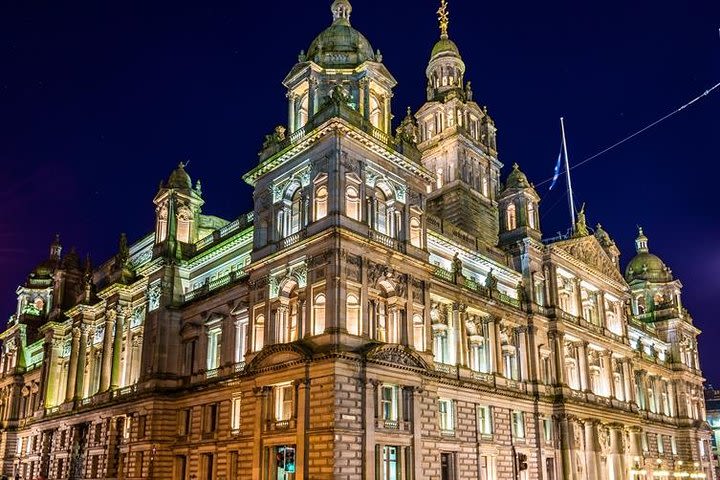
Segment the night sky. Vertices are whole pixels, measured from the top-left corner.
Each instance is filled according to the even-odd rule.
[[[153,229],[153,198],[159,182],[181,161],[189,160],[188,173],[204,182],[205,213],[233,218],[251,209],[251,192],[240,176],[254,166],[264,135],[288,119],[282,80],[315,35],[330,24],[329,0],[256,2],[158,2],[27,2],[3,1],[0,12],[0,314],[4,319],[14,312],[14,290],[36,263],[45,258],[54,232],[60,232],[66,253],[73,245],[99,263],[115,253],[121,231],[134,241]],[[720,81],[720,1],[610,0],[599,2],[514,2],[450,0],[450,36],[460,47],[478,103],[487,105],[499,129],[498,140],[504,178],[515,161],[536,184],[551,176],[560,145],[559,116],[566,118],[571,163],[577,163],[676,108]],[[720,368],[713,351],[720,339],[716,305],[720,296],[720,206],[716,194],[720,180],[720,90],[619,148],[573,171],[577,204],[586,202],[589,223],[600,222],[621,247],[623,268],[633,255],[637,224],[644,226],[652,251],[662,257],[684,284],[684,300],[701,330],[701,361],[708,380],[720,383]],[[392,104],[398,123],[408,105],[416,109],[425,101],[425,71],[430,51],[437,38],[436,2],[428,0],[353,0],[352,23],[383,53],[384,63],[399,81]],[[570,226],[563,183],[548,193],[547,184],[539,188],[543,231],[547,237]]]

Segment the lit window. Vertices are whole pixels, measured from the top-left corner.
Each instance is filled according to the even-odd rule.
[[[649,445],[648,436],[647,432],[642,432],[641,437],[642,448],[643,452],[648,452],[649,450]]]
[[[657,449],[659,454],[664,454],[664,436],[659,434],[657,436]]]
[[[284,384],[273,387],[274,405],[274,417],[275,421],[287,421],[291,419],[293,415],[293,388],[291,384]]]
[[[490,406],[486,406],[480,405],[477,410],[478,416],[478,429],[480,434],[485,435],[490,435],[493,433],[492,426],[492,410]]]
[[[524,413],[519,411],[512,411],[512,423],[513,433],[516,438],[521,439],[525,439],[525,424]]]
[[[328,191],[326,186],[321,186],[316,189],[315,195],[315,220],[321,219],[327,216]]]
[[[543,438],[546,443],[552,443],[553,439],[553,421],[551,417],[545,417],[543,420]]]
[[[375,218],[375,229],[382,234],[389,234],[388,216],[387,199],[381,189],[377,188],[375,191],[376,211]]]
[[[381,453],[381,465],[380,480],[400,480],[399,451],[399,447],[395,446],[383,446]]]
[[[517,226],[516,213],[516,209],[514,203],[510,203],[507,208],[506,213],[506,229],[509,231],[514,230]]]
[[[219,368],[221,361],[221,336],[222,332],[220,327],[215,327],[208,331],[207,338],[207,364],[206,366],[207,370],[213,370]]]
[[[239,430],[240,426],[241,416],[241,394],[236,394],[232,397],[231,406],[231,429],[235,431]]]
[[[676,438],[673,436],[671,436],[670,439],[671,447],[671,451],[673,455],[677,455],[677,445]]]
[[[359,195],[358,189],[354,186],[351,185],[346,188],[346,194],[345,198],[346,202],[346,216],[352,219],[359,221],[361,220],[360,200]]]
[[[316,295],[314,299],[313,310],[313,335],[319,335],[325,332],[325,311],[326,299],[325,294],[321,293]]]
[[[530,201],[529,201],[527,205],[528,226],[533,229],[537,228],[536,227],[536,210],[534,202]]]
[[[481,480],[496,480],[495,467],[495,457],[488,455],[482,455],[480,458],[480,476]]]
[[[360,303],[357,295],[351,293],[347,295],[346,310],[346,328],[348,332],[353,335],[360,335]]]
[[[439,402],[440,424],[440,429],[447,432],[454,431],[454,401],[447,399],[440,399]]]
[[[413,336],[414,346],[417,351],[425,351],[425,328],[423,316],[419,314],[414,314],[413,317]]]
[[[412,217],[410,221],[410,242],[413,246],[418,248],[422,248],[422,233],[421,224],[420,220],[416,217]]]
[[[255,317],[255,324],[254,328],[255,332],[254,337],[254,351],[259,351],[263,348],[264,342],[264,330],[265,318],[262,314]]]
[[[302,207],[302,197],[301,190],[299,187],[294,193],[291,199],[290,215],[289,230],[287,231],[287,235],[295,233],[299,231],[301,227]]]
[[[399,417],[398,404],[399,390],[397,386],[393,385],[382,385],[380,389],[380,408],[383,421],[397,421]]]

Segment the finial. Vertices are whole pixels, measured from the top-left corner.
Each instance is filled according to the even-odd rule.
[[[448,33],[449,20],[449,16],[448,5],[447,0],[441,0],[441,5],[437,12],[440,26],[441,36],[442,39],[446,39],[449,38]]]
[[[352,11],[352,7],[349,0],[335,0],[331,6],[331,10],[333,15],[333,23],[343,22],[349,25],[350,21],[350,16]]]
[[[514,171],[515,170],[519,170],[519,165],[516,163],[514,163],[512,167]]]
[[[410,106],[408,106],[407,109],[407,116],[410,117],[412,116],[412,111]]]

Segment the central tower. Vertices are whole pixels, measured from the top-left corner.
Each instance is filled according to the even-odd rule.
[[[422,164],[436,174],[436,182],[428,200],[428,213],[440,217],[477,237],[485,245],[494,246],[498,243],[498,212],[496,198],[499,188],[499,171],[503,165],[497,160],[496,128],[486,109],[481,107],[474,101],[470,82],[464,83],[465,66],[457,46],[448,36],[449,14],[447,1],[443,0],[438,11],[440,27],[440,38],[432,50],[429,63],[426,69],[427,83],[427,101],[416,114],[419,130],[419,148],[422,153]]]

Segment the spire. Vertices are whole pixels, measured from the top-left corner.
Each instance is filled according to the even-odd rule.
[[[636,250],[637,253],[645,253],[649,252],[648,243],[648,238],[644,235],[642,227],[638,225],[638,235],[635,240]]]
[[[352,11],[352,7],[349,0],[335,0],[331,6],[331,10],[333,15],[333,24],[341,24],[350,25],[350,16]]]
[[[448,39],[449,37],[448,33],[449,19],[449,13],[447,0],[441,0],[441,5],[437,12],[438,16],[439,24],[441,35],[440,34],[441,39]]]
[[[62,248],[60,241],[60,235],[56,233],[54,240],[51,244],[50,249],[50,258],[54,260],[59,260],[61,256]]]

